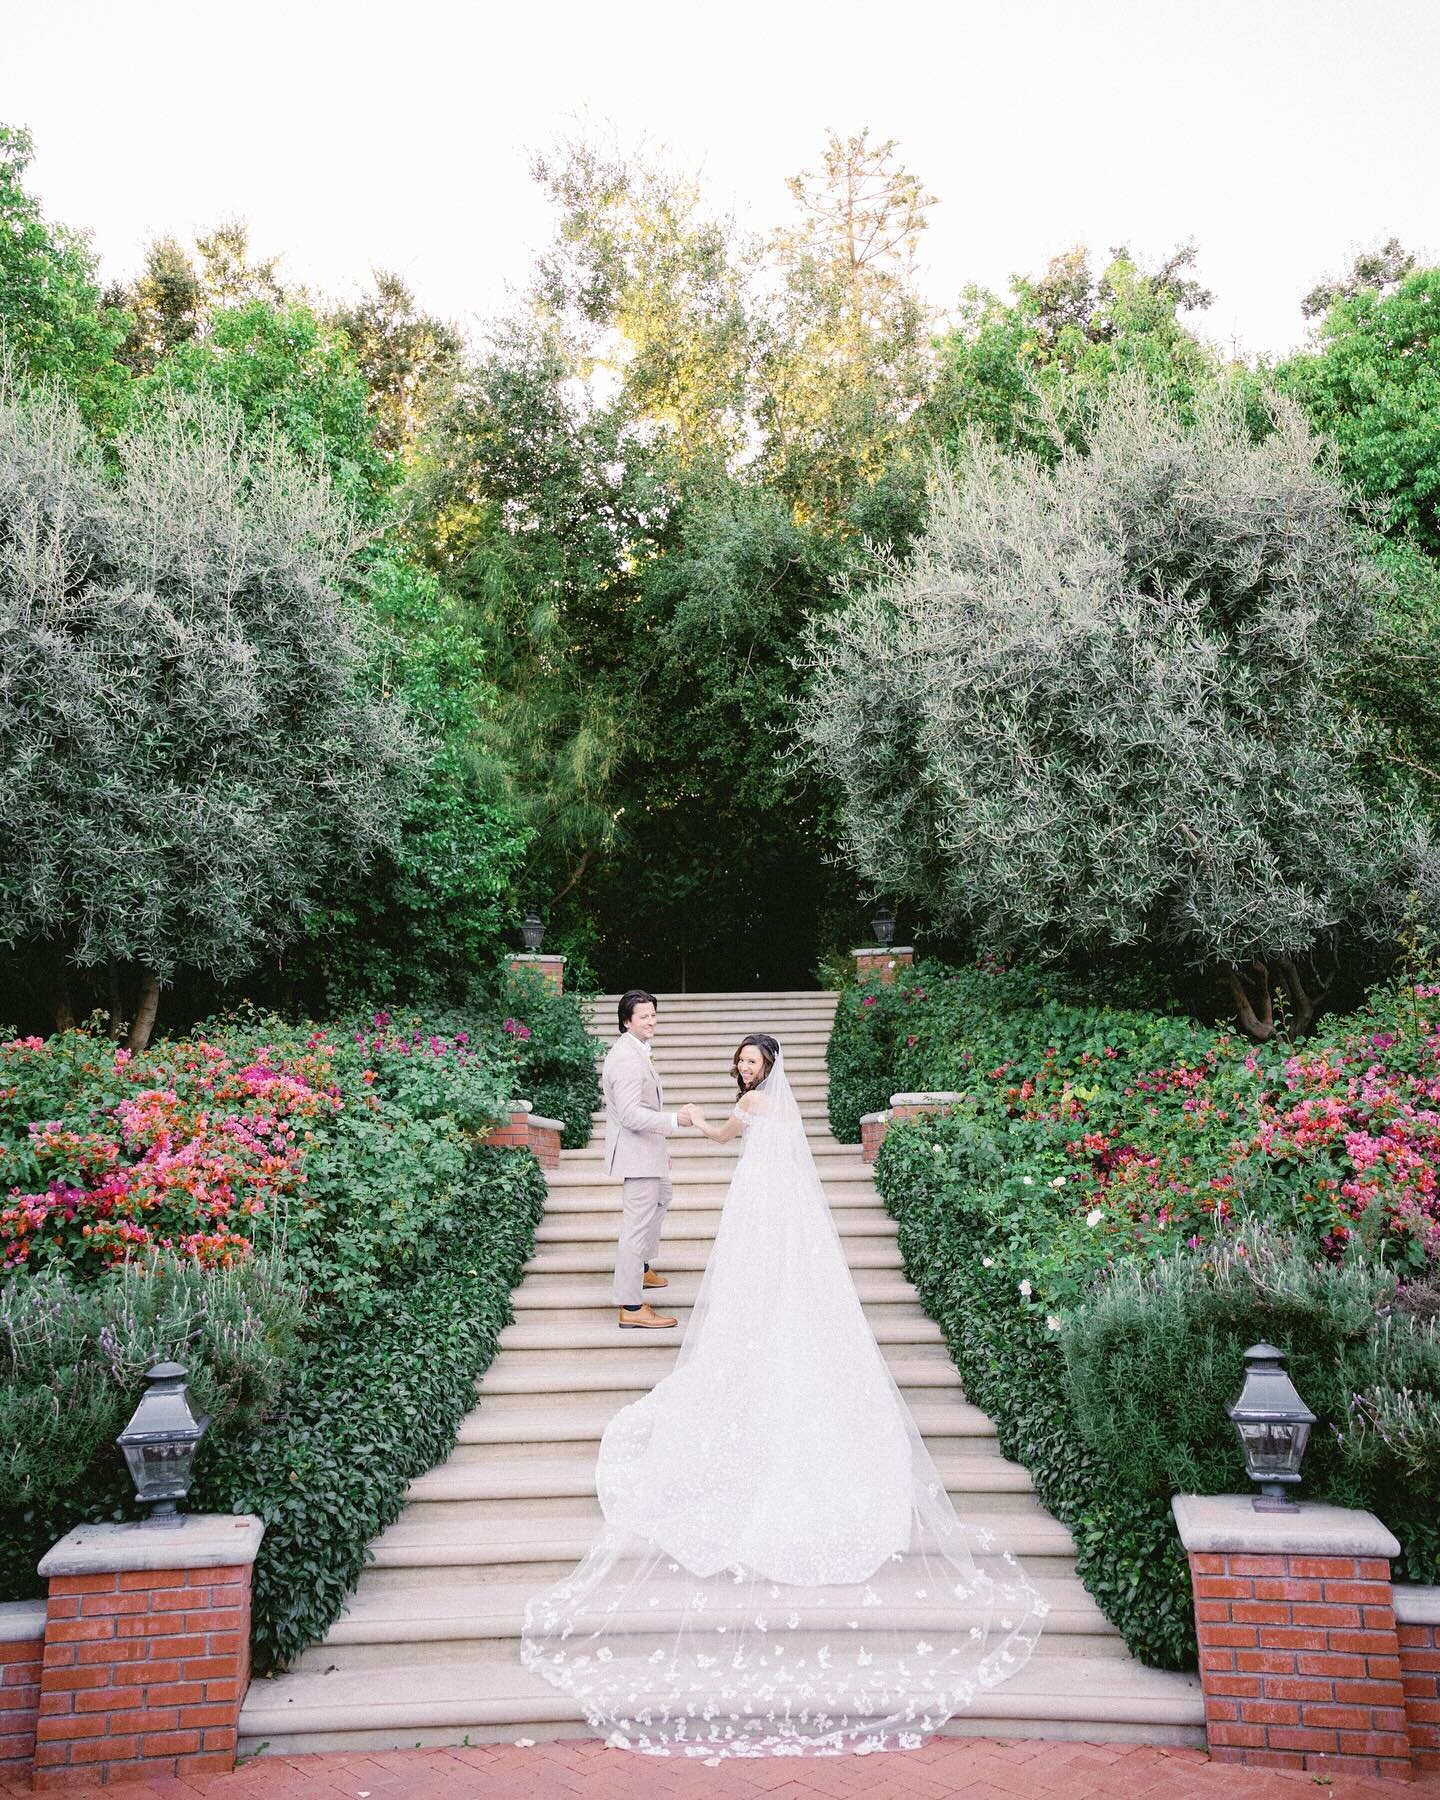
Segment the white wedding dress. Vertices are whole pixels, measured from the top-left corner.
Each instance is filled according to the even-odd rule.
[[[610,1421],[598,1452],[597,1487],[603,1518],[589,1553],[566,1579],[531,1599],[523,1623],[521,1661],[575,1699],[593,1727],[619,1748],[704,1758],[909,1748],[1025,1664],[1047,1608],[1012,1556],[960,1521],[862,1311],[780,1057],[756,1096],[712,1251],[673,1372]]]

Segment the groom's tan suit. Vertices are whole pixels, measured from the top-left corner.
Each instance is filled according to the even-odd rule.
[[[622,1179],[622,1219],[613,1293],[616,1305],[638,1307],[644,1302],[643,1281],[645,1264],[656,1257],[661,1230],[672,1195],[667,1138],[681,1130],[675,1113],[664,1110],[663,1087],[649,1055],[649,1046],[626,1029],[607,1054],[602,1070],[606,1118],[604,1167],[607,1174]]]

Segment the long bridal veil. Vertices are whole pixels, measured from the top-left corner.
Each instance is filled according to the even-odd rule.
[[[600,1447],[596,1484],[603,1517],[590,1550],[569,1577],[530,1600],[520,1646],[523,1663],[574,1698],[595,1728],[620,1748],[708,1758],[908,1748],[1023,1666],[1039,1634],[1045,1604],[1012,1557],[960,1520],[862,1311],[780,1057],[759,1090],[706,1271],[671,1374],[609,1422]]]

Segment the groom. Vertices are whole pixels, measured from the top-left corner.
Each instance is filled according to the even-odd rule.
[[[657,1026],[657,1000],[645,990],[629,990],[619,1000],[620,1038],[607,1054],[602,1068],[606,1114],[605,1173],[622,1178],[622,1218],[613,1290],[621,1329],[662,1329],[676,1326],[676,1317],[659,1314],[644,1298],[644,1290],[667,1287],[667,1278],[651,1269],[672,1192],[666,1138],[693,1124],[690,1108],[663,1111],[663,1089],[651,1060],[651,1042]]]

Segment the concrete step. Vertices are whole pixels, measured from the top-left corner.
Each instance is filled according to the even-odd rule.
[[[363,1583],[324,1642],[311,1648],[294,1665],[297,1673],[338,1671],[436,1661],[498,1662],[517,1658],[525,1608],[538,1586],[529,1579],[476,1580],[439,1568],[426,1581]],[[1076,1576],[1045,1577],[1035,1583],[1049,1607],[1037,1654],[1127,1656],[1122,1637],[1107,1621]],[[614,1618],[614,1629],[637,1637],[674,1631],[681,1624],[690,1583],[668,1596],[663,1587],[657,1592],[658,1607]],[[828,1627],[834,1611],[800,1608],[797,1641],[818,1626]],[[909,1626],[916,1631],[935,1628],[935,1617],[917,1614]]]
[[[615,1250],[597,1243],[567,1247],[556,1245],[543,1245],[525,1266],[526,1275],[560,1276],[614,1271]],[[841,1244],[851,1271],[858,1273],[863,1270],[900,1270],[902,1266],[901,1252],[894,1243],[853,1238],[842,1234]],[[685,1271],[704,1271],[714,1240],[697,1239],[665,1239],[662,1271],[668,1275]]]
[[[587,1446],[587,1453],[593,1455],[602,1433],[618,1411],[638,1397],[643,1390],[609,1390],[589,1395],[549,1394],[484,1394],[482,1400],[461,1423],[454,1456],[466,1446],[505,1444],[530,1447],[567,1443]],[[984,1413],[956,1394],[917,1400],[909,1409],[933,1454],[960,1454],[962,1444],[978,1450],[994,1449],[996,1428]],[[953,1447],[947,1453],[941,1444]]]
[[[615,1244],[621,1215],[617,1205],[608,1211],[549,1212],[536,1229],[536,1240],[541,1246],[604,1243]],[[669,1243],[677,1239],[713,1238],[718,1227],[720,1215],[718,1200],[713,1206],[694,1210],[672,1205],[661,1238],[661,1265]],[[834,1216],[843,1240],[865,1237],[895,1243],[895,1223],[883,1209],[845,1208]]]
[[[675,1156],[668,1169],[674,1191],[704,1183],[720,1184],[728,1188],[736,1173],[736,1158],[712,1152],[708,1155]],[[548,1191],[556,1196],[570,1189],[602,1185],[614,1191],[618,1200],[622,1178],[606,1172],[602,1156],[597,1154],[587,1160],[579,1158],[563,1162],[549,1174]],[[815,1171],[824,1185],[865,1182],[874,1185],[874,1170],[852,1147],[847,1156],[829,1155],[814,1158]]]
[[[452,1459],[412,1481],[406,1490],[410,1503],[459,1503],[580,1499],[596,1501],[596,1458],[586,1447],[531,1444],[470,1445],[466,1456]],[[1013,1496],[1033,1496],[1033,1483],[1024,1467],[1001,1457],[992,1445],[985,1453],[936,1456],[936,1470],[950,1492],[975,1498],[982,1495],[991,1507]],[[971,1508],[956,1505],[963,1518]]]
[[[647,1391],[673,1367],[679,1327],[661,1332],[621,1331],[618,1325],[597,1346],[574,1350],[501,1348],[476,1390],[486,1396],[505,1393],[566,1393],[575,1395],[611,1390]],[[960,1389],[960,1378],[943,1343],[880,1345],[893,1379],[902,1390]],[[656,1344],[657,1337],[665,1339],[665,1347]]]
[[[566,1214],[603,1211],[621,1215],[622,1185],[613,1179],[592,1179],[580,1174],[556,1182],[549,1191],[544,1217],[549,1220]],[[729,1177],[698,1168],[678,1176],[672,1171],[672,1193],[667,1218],[699,1210],[719,1210],[731,1186]],[[823,1182],[824,1195],[832,1214],[859,1208],[884,1212],[884,1203],[870,1174],[847,1173],[843,1176],[828,1172]]]
[[[547,1190],[550,1203],[569,1192],[602,1186],[618,1198],[622,1179],[605,1173],[598,1156],[593,1162],[565,1161],[547,1176]],[[672,1186],[676,1192],[706,1183],[719,1183],[727,1187],[735,1175],[736,1158],[719,1156],[713,1152],[709,1155],[675,1159],[670,1170]],[[874,1170],[852,1147],[848,1155],[816,1158],[816,1168],[826,1188],[859,1185],[875,1186]]]
[[[540,1273],[526,1275],[511,1297],[517,1322],[525,1322],[529,1315],[560,1311],[613,1310],[611,1275],[607,1273],[557,1275]],[[908,1306],[924,1317],[914,1289],[902,1273],[864,1271],[855,1274],[855,1287],[868,1315],[871,1306]],[[674,1307],[693,1307],[702,1277],[697,1271],[676,1269],[672,1258],[664,1272],[669,1283],[665,1289],[646,1289],[646,1296],[653,1304]]]
[[[841,997],[837,990],[762,990],[715,994],[669,992],[655,995],[660,1014],[682,1012],[703,1018],[718,1017],[731,1010],[750,1012],[804,1010],[833,1014]],[[585,995],[581,1000],[582,1011],[598,1013],[608,1020],[618,1021],[619,995]]]
[[[725,1163],[732,1171],[740,1153],[741,1140],[734,1140],[719,1146],[698,1133],[685,1132],[666,1140],[672,1166],[679,1166],[688,1161],[709,1159]],[[818,1165],[834,1160],[861,1161],[860,1145],[837,1142],[824,1121],[813,1121],[807,1125],[805,1133],[810,1150]],[[592,1136],[586,1145],[562,1150],[560,1167],[565,1170],[576,1165],[600,1167],[604,1158],[603,1112],[592,1117]]]
[[[614,1306],[553,1313],[546,1311],[530,1312],[502,1329],[498,1340],[501,1351],[579,1351],[607,1349],[629,1338],[658,1336],[655,1330],[621,1328]],[[939,1328],[916,1302],[894,1306],[880,1305],[866,1308],[866,1318],[880,1346],[925,1345],[943,1346],[944,1340]],[[679,1317],[676,1327],[665,1329],[665,1340],[678,1345],[684,1338],[689,1314],[682,1305],[672,1306],[672,1315]],[[652,1304],[663,1296],[651,1292]]]
[[[240,1752],[253,1753],[263,1741],[271,1756],[334,1750],[369,1750],[503,1740],[522,1732],[531,1737],[584,1737],[591,1732],[567,1697],[509,1657],[491,1664],[435,1661],[321,1673],[299,1672],[252,1684],[240,1720]],[[982,1694],[968,1712],[956,1716],[946,1727],[947,1735],[1069,1737],[1084,1741],[1203,1743],[1203,1702],[1197,1677],[1148,1670],[1128,1659],[1038,1654],[1012,1679]]]

